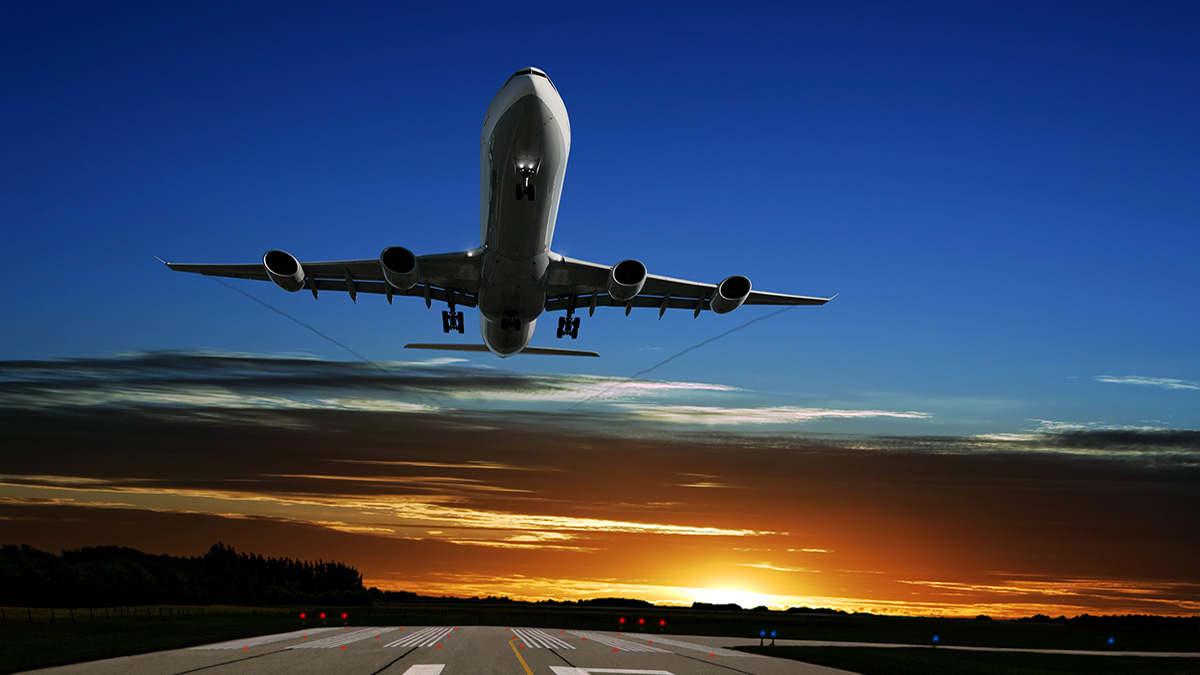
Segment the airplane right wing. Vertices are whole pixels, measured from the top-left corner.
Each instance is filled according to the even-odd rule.
[[[748,277],[731,276],[716,284],[696,282],[648,274],[644,265],[637,260],[626,260],[611,266],[560,257],[550,263],[547,311],[588,308],[589,312],[600,306],[624,306],[627,314],[634,307],[658,308],[660,317],[669,309],[691,309],[696,317],[703,309],[725,314],[742,305],[822,305],[837,296],[826,298],[753,291]]]

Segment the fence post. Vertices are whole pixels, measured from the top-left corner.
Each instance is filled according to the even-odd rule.
[[[55,622],[54,608],[52,607],[51,606],[50,611],[51,622]]]

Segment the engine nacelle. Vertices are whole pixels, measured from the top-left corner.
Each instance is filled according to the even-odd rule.
[[[735,275],[726,278],[718,284],[715,296],[710,300],[710,308],[714,313],[721,314],[730,312],[741,306],[749,296],[752,285],[750,280],[745,276]]]
[[[611,269],[607,285],[607,291],[610,297],[616,302],[623,303],[633,299],[642,289],[647,277],[647,270],[644,264],[634,259],[628,259],[618,263]]]
[[[420,278],[417,257],[408,249],[396,245],[383,250],[380,256],[380,262],[383,274],[387,282],[396,289],[403,291],[407,291],[417,284]]]
[[[305,274],[299,261],[289,253],[279,250],[272,250],[265,253],[263,257],[263,266],[269,278],[277,285],[287,291],[292,292],[298,291],[304,287]]]

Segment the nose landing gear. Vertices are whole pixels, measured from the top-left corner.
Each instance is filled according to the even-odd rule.
[[[537,173],[537,166],[536,162],[530,161],[518,161],[514,167],[518,178],[518,181],[515,187],[515,196],[518,201],[522,200],[525,195],[528,195],[530,203],[535,200],[535,187],[533,180]]]

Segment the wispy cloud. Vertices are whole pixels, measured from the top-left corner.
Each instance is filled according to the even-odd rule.
[[[879,418],[926,419],[932,417],[930,413],[910,411],[898,412],[892,411],[812,408],[803,408],[782,406],[747,408],[683,405],[644,405],[624,404],[620,406],[638,418],[678,424],[703,425],[758,425],[800,423],[824,419]]]
[[[737,563],[737,566],[755,568],[781,572],[794,573],[815,573],[821,571],[807,568],[800,568],[779,566],[768,563]]]
[[[1140,385],[1175,390],[1200,390],[1200,383],[1180,379],[1144,376],[1120,376],[1103,375],[1093,378],[1097,381],[1108,383]]]

